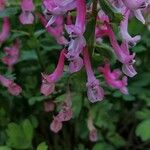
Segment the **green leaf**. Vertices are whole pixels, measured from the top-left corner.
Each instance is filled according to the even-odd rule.
[[[6,131],[8,138],[7,145],[13,148],[18,149],[26,149],[31,147],[33,136],[33,127],[29,120],[27,119],[25,120],[20,124],[13,123],[9,123],[8,126],[8,127]]]
[[[37,150],[47,150],[48,148],[47,144],[44,142],[43,142],[39,144],[37,148]]]
[[[22,125],[23,131],[25,135],[27,141],[28,140],[30,143],[32,141],[33,135],[33,127],[31,123],[28,119],[27,119],[23,121]]]
[[[146,141],[150,140],[150,119],[148,119],[143,121],[137,126],[136,131],[136,135],[142,137],[140,138],[144,141]]]
[[[16,15],[18,11],[18,7],[11,7],[7,8],[3,9],[5,10],[0,11],[0,18],[8,17],[14,15]]]
[[[101,143],[97,143],[93,148],[92,150],[114,150],[114,148],[110,145],[106,143],[102,142]]]
[[[7,146],[0,146],[0,150],[10,150],[12,149]]]

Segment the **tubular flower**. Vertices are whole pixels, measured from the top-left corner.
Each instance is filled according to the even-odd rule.
[[[19,17],[20,22],[23,24],[32,24],[34,20],[34,17],[32,13],[34,11],[35,7],[32,0],[22,0],[21,2],[21,6],[22,12]]]
[[[63,19],[61,16],[59,17],[55,20],[55,26],[54,27],[50,26],[49,25],[46,29],[47,32],[55,38],[58,43],[58,44],[65,45],[69,42],[67,40],[63,35]],[[40,19],[41,22],[45,27],[47,23],[47,21],[44,16],[40,15],[42,14],[37,14]]]
[[[8,47],[4,48],[4,51],[6,55],[2,58],[2,62],[7,65],[9,66],[7,67],[11,69],[13,66],[13,65],[17,63],[19,56],[19,51],[20,45],[18,40],[16,40],[13,45],[12,47]]]
[[[76,7],[76,1],[74,0],[63,0],[65,1],[57,0],[43,0],[43,3],[45,10],[44,12],[46,16],[49,16],[49,20],[46,26],[47,27],[53,24],[57,18],[57,17],[61,16],[67,12],[67,11],[72,10]]]
[[[59,80],[63,73],[64,68],[65,54],[65,49],[63,49],[60,54],[60,55],[59,59],[58,64],[54,72],[51,74],[50,75],[42,74],[42,78],[43,78],[42,80],[41,93],[45,95],[46,96],[47,96],[53,92],[55,88],[55,82]]]
[[[132,38],[128,32],[128,21],[130,13],[130,10],[126,10],[126,9],[122,12],[124,12],[124,18],[120,25],[120,30],[121,36],[124,42],[130,43],[128,44],[130,45],[134,45],[132,46],[136,45],[136,44],[141,38],[142,37],[138,35],[134,37],[133,36]]]
[[[147,0],[122,0],[122,1],[126,7],[132,11],[138,20],[139,20],[144,24],[145,24],[145,20],[143,16],[142,15],[141,9],[146,8],[147,4]]]
[[[105,79],[107,83],[110,87],[118,89],[124,94],[128,94],[128,91],[126,85],[127,87],[127,78],[125,75],[121,80],[120,77],[122,74],[120,70],[115,70],[112,72],[111,73],[110,66],[107,62],[104,67],[99,67],[99,68],[98,70],[103,74]]]
[[[15,83],[14,82],[14,81],[7,78],[1,75],[0,76],[0,84],[7,88],[7,89],[9,93],[15,96],[19,95],[22,91],[22,88],[18,85]]]
[[[9,36],[10,29],[10,25],[9,18],[8,17],[4,17],[3,20],[2,31],[0,33],[0,44],[2,44],[5,40],[6,42],[6,40]]]
[[[92,103],[103,100],[104,96],[104,91],[100,85],[99,82],[94,75],[91,65],[90,59],[89,56],[88,49],[86,48],[84,48],[83,55],[85,68],[87,73],[87,79],[88,77],[87,81],[88,80],[86,85],[87,89],[87,94],[89,99]]]
[[[69,69],[70,72],[73,73],[78,71],[82,68],[83,64],[82,57],[81,59],[80,55],[83,50],[83,49],[86,45],[86,41],[83,35],[85,30],[85,25],[86,9],[86,5],[85,0],[78,0],[76,1],[77,7],[77,15],[75,25],[72,24],[66,25],[66,29],[71,38],[68,48],[68,52],[66,56],[67,57],[69,62],[70,62]]]

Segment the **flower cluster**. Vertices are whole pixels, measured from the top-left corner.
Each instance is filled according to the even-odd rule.
[[[41,21],[49,33],[54,36],[58,43],[65,47],[65,53],[63,49],[56,70],[52,74],[48,75],[43,75],[43,81],[41,91],[46,96],[50,94],[54,91],[55,82],[62,76],[64,65],[64,60],[69,61],[68,72],[73,73],[80,71],[84,66],[87,73],[87,83],[86,83],[88,99],[92,102],[100,101],[104,99],[104,91],[98,80],[96,78],[91,64],[89,52],[90,50],[84,36],[85,30],[86,30],[87,20],[86,21],[87,14],[92,14],[92,6],[96,4],[91,3],[91,6],[87,6],[85,0],[66,0],[62,1],[56,0],[51,1],[49,0],[43,0],[44,12],[44,16],[39,15]],[[134,77],[137,73],[134,68],[135,58],[135,53],[130,52],[129,48],[136,45],[140,41],[141,37],[139,34],[133,37],[128,33],[128,24],[129,18],[131,14],[133,15],[144,24],[145,22],[144,18],[142,15],[142,10],[146,8],[149,4],[149,0],[139,0],[141,1],[133,0],[126,0],[122,1],[118,0],[111,0],[109,4],[110,5],[115,8],[118,13],[122,14],[123,18],[120,23],[119,27],[122,40],[121,44],[118,42],[109,17],[102,9],[99,9],[98,3],[95,9],[99,11],[96,18],[96,22],[101,22],[95,24],[95,41],[98,41],[104,37],[108,37],[113,50],[113,52],[118,60],[122,65],[122,71],[118,69],[111,71],[109,61],[104,61],[105,64],[104,67],[99,67],[98,70],[103,75],[106,82],[110,87],[120,90],[124,94],[128,94],[127,83],[128,77]],[[76,18],[70,15],[72,11],[76,11]],[[66,31],[67,35],[63,33]]]
[[[92,53],[95,46],[101,44],[103,42],[103,38],[107,38],[109,43],[116,58],[121,65],[121,69],[112,70],[110,61],[107,57],[100,66],[97,66],[97,73],[100,73],[108,86],[119,91],[124,94],[128,94],[128,77],[134,77],[137,73],[134,67],[135,61],[135,54],[129,50],[140,41],[141,37],[140,35],[131,36],[128,30],[128,23],[130,18],[134,16],[145,25],[145,20],[143,16],[143,12],[147,12],[150,2],[150,0],[92,0],[87,4],[86,0],[42,0],[42,13],[38,12],[34,13],[36,8],[32,0],[21,0],[20,7],[21,12],[19,16],[20,23],[23,25],[29,25],[34,23],[35,17],[40,20],[41,24],[45,27],[45,29],[57,42],[62,48],[59,56],[58,63],[53,73],[48,74],[46,73],[42,73],[42,82],[40,91],[43,95],[48,96],[54,92],[56,83],[63,75],[66,65],[68,68],[68,72],[71,74],[78,72],[83,69],[85,70],[87,78],[85,85],[89,101],[93,103],[103,100],[105,95],[102,83],[101,83],[96,75],[96,73],[92,66]],[[10,33],[10,19],[6,15],[2,20],[2,25],[0,33],[0,46],[4,47],[4,55],[2,58],[2,62],[7,66],[9,71],[12,72],[15,64],[18,62],[21,44],[19,40],[13,41],[12,47],[6,47],[3,45],[9,37]],[[49,128],[56,133],[62,128],[63,122],[70,120],[72,117],[72,112],[70,99],[70,92],[67,96],[61,107],[59,113],[53,117],[53,120]],[[22,88],[12,80],[0,74],[0,84],[6,88],[11,94],[16,96],[20,94],[22,90]],[[106,12],[98,1],[103,1],[103,4],[107,3],[109,8],[115,10],[114,15],[120,14],[123,17],[118,22],[114,22],[119,26],[119,35],[122,40],[119,41],[112,25],[112,19],[107,11]],[[90,132],[89,137],[91,141],[97,141],[97,131],[93,124],[92,120],[90,115],[87,125]],[[45,111],[48,112],[55,110],[55,103],[49,102],[45,102],[44,107]],[[91,37],[87,37],[88,27],[91,17],[93,21],[91,27],[93,32]],[[0,13],[4,11],[6,6],[6,0],[0,0]],[[89,38],[93,37],[91,41],[89,43]]]

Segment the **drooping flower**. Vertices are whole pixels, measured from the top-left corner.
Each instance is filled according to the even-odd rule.
[[[134,37],[131,37],[129,33],[128,32],[128,21],[130,13],[130,10],[124,9],[122,9],[122,11],[124,15],[124,19],[121,21],[120,28],[121,38],[122,36],[123,41],[129,43],[129,45],[134,45],[132,46],[136,45],[136,44],[141,38],[142,37],[138,35]]]
[[[45,15],[49,17],[49,20],[46,26],[47,27],[53,24],[57,18],[57,17],[61,16],[67,12],[68,11],[73,10],[76,6],[76,1],[74,0],[63,0],[65,1],[57,0],[43,0],[43,4],[45,9],[44,14],[45,12]]]
[[[126,86],[127,86],[127,78],[125,75],[121,80],[120,78],[122,74],[120,70],[117,69],[111,72],[110,68],[110,64],[108,63],[106,63],[104,67],[99,67],[98,69],[104,76],[106,82],[110,87],[118,89],[124,94],[128,94],[128,90]]]
[[[85,26],[86,22],[85,23],[86,11],[86,5],[85,0],[78,0],[76,1],[77,7],[77,13],[76,20],[75,24],[70,24],[65,26],[65,27],[67,31],[70,36],[71,39],[69,43],[68,49],[68,53],[66,54],[66,58],[67,56],[69,63],[70,61],[69,67],[69,71],[72,73],[79,71],[82,67],[83,65],[83,61],[80,55],[83,50],[83,49],[86,45],[86,41],[83,35],[85,30]]]
[[[0,44],[2,44],[5,40],[6,42],[6,40],[9,36],[10,29],[10,25],[9,18],[8,17],[4,17],[3,20],[2,31],[0,33]]]
[[[12,47],[8,47],[4,48],[5,55],[2,59],[2,62],[7,65],[8,65],[8,68],[12,69],[13,65],[17,63],[19,56],[19,52],[20,44],[18,40],[16,40],[13,45]]]
[[[22,91],[22,88],[12,80],[5,77],[1,75],[0,76],[0,84],[7,88],[7,89],[9,93],[15,96],[19,95]]]
[[[63,19],[60,15],[60,17],[56,17],[58,18],[56,19],[54,24],[55,25],[46,27],[46,31],[55,38],[58,43],[59,44],[63,45],[67,45],[68,43],[67,39],[64,37],[63,32]],[[47,22],[47,21],[44,16],[41,16],[43,15],[37,13],[38,16],[40,20],[44,27],[46,26]]]
[[[62,128],[62,124],[63,125],[61,121],[60,122],[59,118],[55,117],[54,118],[51,124],[50,125],[51,132],[52,130],[54,133],[58,133]]]
[[[104,96],[104,91],[102,87],[101,87],[99,82],[94,75],[91,65],[90,59],[89,56],[88,49],[85,47],[83,51],[83,55],[85,68],[87,73],[87,80],[88,80],[86,85],[87,89],[87,92],[88,98],[92,103],[103,100]]]
[[[142,13],[141,9],[145,8],[147,5],[147,0],[122,0],[122,1],[127,8],[132,11],[138,20],[139,20],[144,24],[145,24],[145,20],[142,14]]]
[[[65,51],[67,50],[63,49],[60,54],[60,55],[59,59],[58,64],[54,72],[51,74],[50,75],[42,74],[42,79],[43,77],[42,82],[41,89],[41,93],[45,95],[46,96],[47,96],[53,92],[55,88],[55,82],[59,80],[63,73],[64,67],[65,55]]]
[[[23,24],[32,24],[34,20],[34,17],[32,13],[35,9],[35,7],[32,0],[22,0],[21,2],[21,6],[22,12],[19,17],[20,22]]]

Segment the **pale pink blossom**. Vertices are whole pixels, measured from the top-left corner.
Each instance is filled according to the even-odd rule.
[[[12,47],[8,47],[4,48],[5,55],[2,59],[2,62],[8,66],[8,68],[12,69],[13,65],[17,63],[19,56],[19,52],[20,44],[18,40],[17,40],[13,43]]]
[[[5,77],[1,75],[0,76],[0,84],[7,88],[8,92],[13,95],[16,96],[17,96],[22,92],[22,88],[12,80]]]

